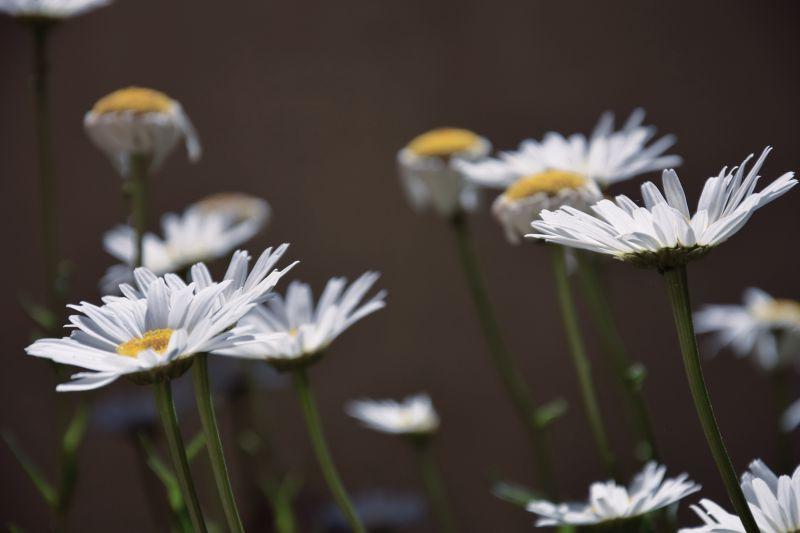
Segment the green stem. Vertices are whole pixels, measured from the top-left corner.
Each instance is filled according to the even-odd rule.
[[[133,225],[136,237],[134,260],[134,266],[137,267],[144,265],[143,248],[143,239],[147,229],[147,171],[149,164],[149,159],[145,156],[141,154],[132,154],[130,161],[129,190],[131,201],[131,212]]]
[[[692,312],[685,265],[664,271],[664,275],[671,304],[689,386],[700,421],[710,450],[736,512],[748,533],[760,533],[755,521],[743,494],[736,474],[717,424],[703,374],[692,318]]]
[[[586,354],[579,327],[577,314],[571,294],[566,265],[566,250],[560,246],[552,246],[551,250],[558,297],[561,310],[563,323],[569,346],[570,352],[577,375],[584,407],[597,449],[608,475],[618,480],[616,463],[608,442],[591,373],[591,365]]]
[[[329,450],[323,433],[321,421],[317,409],[306,369],[301,367],[293,370],[293,379],[295,388],[301,404],[309,435],[317,460],[330,491],[354,533],[367,533],[344,487]]]
[[[231,485],[215,413],[208,372],[207,354],[200,354],[195,356],[195,360],[193,364],[193,375],[197,406],[206,440],[206,444],[218,492],[228,524],[230,531],[234,533],[242,533],[244,529],[239,514]]]
[[[458,530],[448,500],[442,478],[436,463],[431,445],[431,440],[429,436],[413,439],[418,466],[426,492],[443,533],[454,533]]]
[[[166,438],[186,506],[195,532],[206,533],[206,528],[192,478],[185,449],[178,422],[172,395],[171,383],[168,379],[154,384],[156,400]]]
[[[484,336],[489,348],[492,362],[518,414],[522,419],[528,431],[542,488],[547,496],[552,498],[556,496],[555,476],[552,467],[552,461],[545,428],[538,421],[536,403],[533,392],[520,373],[514,360],[507,348],[500,332],[500,328],[494,313],[478,262],[465,216],[460,212],[451,219],[451,225],[457,240],[459,255]]]
[[[605,351],[612,364],[620,384],[627,397],[627,402],[630,409],[639,439],[639,448],[645,451],[644,458],[648,460],[658,460],[659,456],[650,413],[641,388],[641,383],[632,373],[634,366],[629,357],[615,322],[607,294],[593,258],[581,252],[578,256],[579,262],[579,272],[584,293],[599,330]]]

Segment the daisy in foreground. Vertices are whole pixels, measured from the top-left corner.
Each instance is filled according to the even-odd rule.
[[[18,18],[31,19],[58,20],[73,17],[110,4],[110,0],[0,0],[0,13],[5,13]]]
[[[528,504],[527,510],[540,516],[536,523],[537,527],[554,526],[589,526],[610,531],[626,531],[628,526],[632,532],[648,514],[677,502],[683,498],[700,490],[700,486],[689,480],[687,474],[682,474],[675,478],[665,478],[666,467],[650,461],[627,488],[611,481],[593,483],[590,487],[589,501],[585,503],[556,504],[545,501],[533,501]]]
[[[800,530],[800,467],[796,468],[791,476],[783,475],[779,477],[759,459],[750,464],[749,471],[742,476],[741,486],[758,527],[759,533],[795,533]],[[737,533],[746,531],[739,517],[726,511],[722,507],[707,499],[702,499],[698,506],[692,506],[692,510],[700,517],[704,525],[692,528],[682,528],[680,533]]]

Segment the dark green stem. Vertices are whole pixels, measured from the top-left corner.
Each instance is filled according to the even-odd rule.
[[[447,533],[455,533],[458,529],[448,501],[444,484],[433,454],[430,436],[413,439],[419,471],[427,494],[440,526],[440,531]]]
[[[715,417],[703,374],[692,318],[692,312],[685,265],[664,271],[664,276],[667,286],[689,386],[700,421],[709,447],[732,504],[747,533],[760,533],[741,489],[737,476],[727,451]]]
[[[144,265],[143,248],[143,239],[147,229],[147,186],[149,159],[145,156],[140,154],[133,154],[130,159],[129,190],[131,201],[131,209],[132,221],[136,239],[135,245],[134,266],[137,267]]]

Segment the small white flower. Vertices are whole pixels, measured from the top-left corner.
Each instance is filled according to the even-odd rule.
[[[800,529],[800,467],[797,467],[791,477],[787,475],[777,476],[759,459],[750,464],[749,471],[742,476],[741,487],[759,529],[763,533],[797,533]],[[739,517],[729,513],[720,506],[707,499],[702,499],[698,506],[692,506],[693,510],[705,524],[698,527],[681,529],[679,533],[744,533],[745,529]]]
[[[790,432],[800,427],[800,399],[798,399],[789,406],[781,417],[781,427],[783,431]]]
[[[5,13],[13,17],[26,18],[55,19],[63,19],[73,17],[110,4],[112,0],[0,0],[0,13]]]
[[[148,174],[154,173],[180,140],[184,139],[190,160],[194,162],[200,158],[201,148],[196,132],[180,103],[161,92],[149,88],[129,87],[111,93],[100,99],[84,117],[84,126],[89,137],[108,156],[115,167],[124,178],[131,172],[131,157],[137,155],[145,158]]]
[[[577,526],[608,525],[639,518],[658,509],[666,507],[699,490],[700,486],[689,480],[687,474],[682,474],[675,478],[664,479],[666,468],[650,461],[635,477],[629,487],[620,486],[612,481],[593,483],[590,488],[589,502],[585,503],[555,504],[547,501],[533,501],[527,505],[527,510],[540,516],[536,524],[538,527],[568,525]]]
[[[346,412],[373,430],[385,433],[407,435],[421,435],[433,433],[439,428],[439,418],[428,395],[424,394],[418,394],[407,398],[400,402],[389,400],[359,400],[349,402],[346,407]]]
[[[644,266],[653,266],[663,269],[678,265],[705,254],[712,248],[727,240],[742,228],[756,210],[784,194],[798,183],[791,172],[787,172],[759,192],[753,192],[759,178],[758,173],[771,148],[767,147],[749,172],[745,173],[745,167],[752,155],[745,159],[740,167],[729,170],[723,167],[718,176],[706,180],[695,215],[690,214],[683,188],[674,170],[665,170],[663,174],[664,196],[651,181],[641,186],[645,207],[639,207],[625,195],[616,196],[616,202],[602,200],[591,207],[594,215],[569,207],[564,207],[555,211],[542,211],[541,220],[533,223],[533,228],[539,232],[528,236],[567,246],[605,254]]]
[[[491,151],[491,145],[488,140],[470,131],[456,128],[441,128],[429,131],[417,137],[398,153],[397,158],[401,182],[411,205],[417,211],[433,210],[443,216],[452,216],[461,210],[472,211],[477,207],[478,200],[476,187],[466,182],[460,172],[454,166],[456,162],[482,159]]]
[[[792,361],[790,355],[795,355],[796,351],[785,349],[789,347],[796,349],[800,340],[800,302],[783,299],[776,299],[759,289],[751,288],[744,291],[743,305],[708,305],[695,314],[695,326],[698,333],[714,333],[714,347],[718,350],[729,346],[738,357],[753,357],[762,368],[769,371]]]
[[[315,307],[310,286],[294,280],[288,287],[285,298],[274,294],[265,304],[257,307],[240,321],[237,331],[253,335],[255,341],[233,347],[217,350],[217,354],[239,357],[264,360],[279,368],[303,364],[320,356],[323,350],[342,333],[356,322],[385,306],[385,291],[380,291],[365,303],[358,305],[380,276],[374,272],[366,272],[348,287],[345,278],[333,278],[329,280]],[[192,268],[192,279],[203,276],[199,269]]]
[[[232,346],[253,338],[230,329],[240,319],[266,298],[277,282],[294,264],[282,270],[271,269],[287,248],[285,244],[272,253],[270,249],[264,252],[248,276],[246,252],[236,254],[229,269],[237,272],[236,278],[217,283],[186,283],[173,273],[159,277],[143,267],[135,271],[136,287],[121,285],[124,297],[106,296],[101,307],[84,302],[70,307],[80,313],[69,317],[69,327],[75,329],[69,337],[37,340],[25,350],[30,355],[47,358],[59,363],[82,367],[92,371],[74,374],[72,382],[57,386],[58,391],[89,390],[107,385],[122,376],[129,376],[138,381],[148,382],[177,376],[188,368],[192,355]]]
[[[239,193],[222,193],[207,197],[191,205],[181,214],[168,213],[161,218],[163,237],[147,232],[143,238],[143,266],[159,275],[170,272],[180,272],[199,261],[209,261],[223,257],[254,236],[267,224],[270,214],[269,204],[262,199]],[[116,292],[121,283],[129,283],[132,279],[132,266],[136,252],[136,231],[129,226],[120,225],[104,234],[103,244],[106,251],[124,263],[110,267],[101,281],[101,288],[107,295]]]

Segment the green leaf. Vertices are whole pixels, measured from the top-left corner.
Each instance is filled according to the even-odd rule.
[[[568,409],[568,403],[562,398],[558,398],[537,408],[535,412],[535,421],[538,427],[545,427],[564,415]]]
[[[62,437],[61,446],[61,472],[59,485],[58,502],[59,509],[63,511],[69,508],[72,498],[77,479],[77,459],[78,451],[84,439],[88,425],[90,409],[88,404],[82,401],[78,405],[73,416]]]
[[[540,496],[533,490],[521,485],[511,482],[505,481],[501,481],[494,484],[492,488],[492,494],[497,497],[505,501],[524,508],[527,504],[533,500],[540,499]]]
[[[58,327],[57,318],[52,312],[43,306],[34,302],[32,298],[26,294],[20,294],[18,299],[23,309],[33,322],[45,331],[53,331]]]
[[[192,439],[186,447],[186,452],[188,462],[192,462],[197,455],[205,446],[205,437],[204,433],[200,432]]]
[[[21,448],[9,430],[2,431],[2,437],[24,471],[47,503],[52,507],[57,506],[57,495],[53,487],[45,478],[39,469]]]

